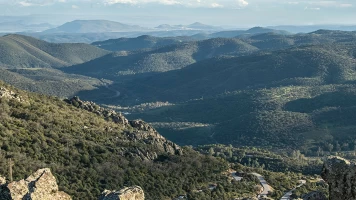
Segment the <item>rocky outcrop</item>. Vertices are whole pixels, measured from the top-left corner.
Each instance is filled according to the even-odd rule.
[[[4,184],[0,186],[0,199],[3,200],[71,200],[71,197],[67,194],[58,190],[58,186],[55,178],[51,173],[50,169],[46,168],[45,169],[41,169],[36,172],[27,178],[22,180],[13,182],[8,184]]]
[[[327,200],[326,196],[321,192],[319,191],[313,191],[315,192],[311,192],[307,194],[303,197],[303,200]]]
[[[3,98],[16,100],[21,102],[24,100],[21,97],[14,92],[7,89],[3,87],[0,87],[0,98]]]
[[[6,184],[6,178],[4,177],[0,177],[0,186]]]
[[[339,157],[333,156],[328,158],[324,164],[322,173],[322,177],[329,185],[329,199],[334,200],[356,200],[356,168],[355,163],[351,163],[350,161]]]
[[[126,152],[126,155],[134,157],[139,157],[143,160],[153,160],[157,158],[159,154],[163,152],[172,155],[182,155],[183,153],[182,149],[179,146],[172,142],[167,140],[155,130],[152,126],[145,122],[141,120],[137,120],[129,121],[120,113],[118,113],[113,110],[103,108],[99,106],[93,102],[85,101],[80,100],[79,97],[74,97],[71,99],[65,100],[66,102],[71,104],[79,108],[84,109],[90,112],[96,113],[98,115],[103,117],[108,120],[114,121],[116,123],[124,125],[126,127],[132,127],[134,131],[128,131],[124,133],[127,137],[130,142],[139,142],[151,145],[155,147],[162,152],[144,151],[136,148],[129,152]],[[112,131],[108,126],[107,131]]]
[[[99,106],[93,102],[89,101],[83,101],[78,98],[80,97],[73,97],[73,98],[65,100],[66,102],[75,106],[76,107],[86,110],[90,112],[96,113],[96,114],[105,118],[108,120],[112,120],[113,122],[127,126],[129,125],[129,121],[120,113],[117,113],[116,111],[108,109],[103,108]]]
[[[122,189],[118,191],[113,191],[105,190],[101,195],[99,198],[99,200],[143,200],[145,199],[144,192],[141,187],[137,186],[133,186],[135,187],[127,187]]]
[[[130,125],[136,130],[133,132],[127,132],[126,134],[132,141],[136,141],[139,140],[151,145],[155,146],[158,149],[169,154],[176,155],[182,155],[183,153],[182,149],[176,144],[168,140],[167,140],[161,135],[151,126],[147,123],[141,120],[135,120],[133,121],[129,121]]]

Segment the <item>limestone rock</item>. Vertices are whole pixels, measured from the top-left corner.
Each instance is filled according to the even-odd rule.
[[[0,186],[6,184],[6,178],[5,177],[1,177],[0,175]]]
[[[356,200],[356,186],[355,188],[356,180],[356,168],[355,164],[348,161],[342,158],[334,156],[330,156],[324,164],[322,173],[322,177],[329,185],[329,198],[332,200]]]
[[[321,192],[319,191],[313,191],[315,192],[311,192],[307,194],[303,197],[303,200],[327,200],[326,196]]]
[[[46,168],[45,169],[41,169],[36,172],[27,178],[22,180],[13,182],[6,185],[2,185],[0,189],[0,199],[5,200],[71,200],[71,197],[67,194],[63,192],[58,191],[58,186],[55,178],[51,173],[50,169]]]
[[[146,143],[146,144],[150,144],[156,147],[162,151],[169,154],[174,155],[182,155],[183,153],[182,149],[176,144],[166,139],[155,130],[152,126],[145,122],[141,120],[135,120],[133,121],[129,121],[130,125],[137,130],[135,131],[126,133],[126,134],[130,140],[135,141],[140,140]]]
[[[135,121],[130,121],[130,125],[134,128],[139,129],[137,130],[148,131],[154,131],[156,130],[147,123],[141,120],[133,120]]]
[[[97,115],[102,116],[107,119],[110,119],[116,123],[128,126],[129,124],[128,120],[120,113],[117,113],[116,111],[108,109],[103,108],[99,106],[93,102],[89,101],[83,101],[78,98],[77,96],[70,99],[65,100],[66,102],[75,106],[76,107],[86,110],[90,112],[96,113]]]
[[[138,157],[143,160],[153,160],[157,158],[161,153],[167,153],[173,155],[182,155],[183,153],[182,149],[179,146],[172,142],[167,140],[155,130],[152,126],[145,122],[141,120],[137,120],[129,121],[120,113],[118,113],[113,110],[103,108],[97,105],[93,102],[85,101],[80,100],[79,97],[74,97],[71,99],[65,100],[66,102],[75,106],[76,107],[84,109],[90,112],[96,113],[98,115],[103,117],[108,120],[114,121],[116,123],[124,125],[126,127],[131,127],[135,129],[132,131],[128,131],[124,133],[127,137],[129,142],[133,141],[148,144],[156,147],[161,152],[154,152],[145,150],[137,149],[132,149],[124,155],[126,155],[134,157]],[[108,131],[112,131],[111,127],[106,127],[105,130]]]
[[[24,100],[18,95],[12,91],[9,90],[3,87],[0,87],[0,98],[13,99],[18,101],[21,102]]]
[[[118,191],[113,191],[105,190],[101,195],[99,198],[99,200],[143,200],[145,199],[144,192],[141,187],[137,186],[132,186],[134,187],[127,187],[122,189]]]

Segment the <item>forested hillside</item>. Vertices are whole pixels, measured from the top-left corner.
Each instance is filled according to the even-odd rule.
[[[238,39],[228,39],[216,38],[218,39],[213,39],[201,41],[195,41],[179,44],[165,46],[157,49],[125,53],[123,52],[110,54],[108,55],[83,64],[73,66],[63,69],[66,73],[74,73],[96,77],[115,79],[119,76],[128,75],[132,75],[144,73],[161,72],[169,71],[183,68],[198,61],[207,59],[218,56],[226,55],[237,56],[246,54],[250,54],[257,51],[258,49]]]
[[[355,53],[356,48],[354,44],[324,45],[305,46],[271,52],[258,53],[250,56],[230,57],[222,57],[199,62],[183,69],[136,80],[127,84],[120,102],[129,103],[134,99],[144,102],[168,101],[174,104],[152,109],[127,111],[133,113],[128,117],[140,117],[151,122],[167,137],[181,144],[196,144],[219,143],[258,146],[290,147],[302,149],[310,155],[315,155],[319,148],[325,151],[336,151],[342,148],[335,146],[344,146],[344,150],[353,150],[356,130],[354,124],[356,120],[352,115],[354,108],[355,92],[354,88],[355,76]]]
[[[121,39],[103,42],[113,48],[130,48],[130,43],[135,51],[108,52],[89,45],[84,46],[97,52],[102,53],[103,57],[88,56],[94,59],[78,65],[50,65],[61,67],[62,72],[52,69],[35,68],[31,69],[16,69],[16,63],[0,75],[1,79],[23,89],[59,96],[67,96],[78,95],[85,99],[112,106],[128,114],[128,118],[142,118],[151,123],[170,139],[181,144],[191,145],[217,143],[288,147],[304,149],[304,153],[315,154],[320,148],[328,152],[331,144],[334,152],[341,143],[345,150],[353,150],[354,132],[352,110],[354,109],[355,57],[356,47],[354,42],[355,32],[320,30],[312,33],[292,35],[273,33],[253,34],[237,39],[216,38],[199,41],[179,41],[179,38],[158,38],[147,36],[131,39]],[[49,52],[48,48],[62,46],[24,37],[33,45]],[[2,37],[7,40],[20,37],[11,35]],[[79,49],[81,44],[66,44]],[[70,63],[69,57],[64,56],[63,61]],[[28,59],[25,63],[29,66],[32,61]],[[81,57],[86,51],[81,54],[70,54]],[[47,68],[49,64],[40,66]]]
[[[30,37],[21,35],[13,35],[7,35],[0,37],[0,66],[8,68],[57,68],[85,62],[102,56],[108,53],[108,52],[93,46],[85,44],[58,44],[50,43]]]
[[[112,39],[104,41],[100,41],[92,43],[92,45],[96,46],[103,49],[111,51],[133,51],[143,49],[147,49],[156,48],[169,45],[182,43],[183,42],[191,41],[194,39],[191,37],[186,36],[178,37],[156,37],[148,35],[144,35],[136,38],[124,38]]]
[[[243,195],[236,186],[227,182],[226,176],[221,173],[228,168],[227,163],[222,160],[202,155],[189,148],[182,148],[179,154],[173,150],[179,147],[163,138],[151,128],[140,121],[128,122],[120,115],[102,110],[97,106],[92,107],[97,114],[84,110],[75,106],[90,108],[90,104],[85,104],[77,100],[73,100],[71,105],[57,98],[25,92],[0,83],[0,116],[1,151],[0,174],[8,174],[7,159],[11,157],[15,164],[13,168],[13,176],[15,180],[21,179],[30,172],[35,171],[39,168],[47,167],[51,168],[58,180],[60,189],[67,192],[75,199],[96,199],[100,192],[106,189],[116,189],[125,186],[138,185],[145,189],[146,199],[170,199],[183,194],[194,195],[194,199],[206,199],[208,195],[216,199],[230,198],[235,196]],[[194,188],[207,187],[210,183],[219,183],[219,189],[212,192],[208,190],[195,195]],[[246,185],[242,184],[240,188],[247,188],[247,193],[252,190],[254,184]]]

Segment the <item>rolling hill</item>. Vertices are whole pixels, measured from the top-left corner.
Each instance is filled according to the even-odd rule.
[[[59,81],[55,88],[58,92],[64,88],[73,87],[76,94],[88,100],[92,100],[100,103],[134,107],[119,107],[121,111],[128,113],[129,118],[142,118],[150,122],[160,130],[163,135],[181,144],[193,145],[215,143],[292,148],[299,148],[312,157],[319,148],[327,150],[329,146],[345,143],[345,150],[347,145],[352,146],[350,142],[356,139],[353,134],[356,130],[353,116],[355,95],[354,88],[356,77],[356,53],[355,32],[320,30],[309,34],[286,35],[274,33],[255,34],[242,38],[217,38],[199,41],[189,41],[176,44],[169,44],[172,40],[168,39],[168,45],[160,47],[154,45],[155,41],[164,41],[168,38],[157,38],[146,36],[139,38],[114,40],[108,44],[116,48],[115,40],[127,48],[136,41],[147,41],[132,46],[132,48],[153,47],[134,51],[113,52],[81,64],[62,68],[62,72],[51,69],[41,71],[22,69],[7,70],[3,79],[17,80],[22,76],[25,86],[34,81],[45,85],[52,80]],[[65,86],[66,81],[73,85],[79,81],[86,90],[82,91],[73,86]],[[94,78],[83,81],[86,77],[67,74],[69,73],[79,74]],[[103,82],[95,78],[104,78],[109,80]],[[67,77],[60,80],[60,76]],[[139,109],[145,106],[149,108]]]
[[[253,35],[247,38],[243,38],[242,40],[262,50],[275,50],[287,48],[294,46],[311,45],[331,44],[333,43],[340,44],[345,43],[349,43],[356,40],[356,32],[335,31],[331,30],[319,30],[314,32],[306,34],[285,35],[274,33],[265,33],[261,34]]]
[[[92,45],[96,46],[103,49],[111,51],[134,51],[142,49],[147,49],[156,48],[169,45],[182,43],[183,42],[192,41],[193,39],[189,37],[155,37],[147,35],[143,35],[136,38],[126,38],[112,39],[104,41],[100,41],[92,43]]]
[[[184,68],[185,67],[200,60],[211,58],[216,56],[227,55],[237,55],[250,54],[258,50],[258,49],[238,39],[229,39],[217,38],[203,41],[195,41],[174,45],[170,45],[155,49],[146,51],[113,53],[86,63],[69,67],[61,70],[70,73],[74,73],[96,77],[105,78],[114,78],[119,76],[158,72],[162,72]]]
[[[139,117],[153,123],[163,135],[180,144],[191,144],[195,145],[211,143],[216,143],[258,146],[267,146],[279,148],[299,148],[309,155],[315,155],[319,147],[327,152],[327,146],[345,144],[349,151],[355,138],[355,125],[356,119],[352,114],[355,109],[355,99],[356,64],[355,60],[356,44],[351,44],[301,46],[288,49],[237,57],[224,57],[214,58],[198,62],[180,70],[170,71],[144,78],[136,79],[125,84],[116,85],[122,93],[122,97],[115,100],[122,105],[131,103],[138,104],[149,102],[168,102],[172,103],[150,109],[138,110],[121,110],[131,113],[128,117]]]
[[[179,70],[171,71],[128,83],[128,86],[132,85],[135,89],[136,93],[148,98],[172,101],[187,100],[224,93],[226,91],[244,90],[250,88],[265,88],[289,85],[306,85],[339,84],[354,81],[355,77],[354,65],[355,65],[353,56],[356,49],[355,45],[351,44],[349,45],[329,45],[297,47],[289,49],[270,52],[263,52],[251,55],[236,57],[219,57],[201,61]],[[141,83],[138,85],[133,82]]]
[[[85,44],[58,44],[50,43],[27,36],[17,35],[6,35],[0,38],[0,65],[7,68],[58,68],[75,64],[79,64],[103,56],[109,52],[93,46]]]
[[[176,25],[162,24],[154,28],[157,29],[162,29],[167,31],[172,30],[216,30],[214,31],[223,29],[220,27],[208,25],[198,22],[193,23],[188,25]]]
[[[103,86],[110,85],[111,81],[107,81],[99,80],[94,78],[77,75],[66,74],[58,70],[52,69],[31,68],[21,69],[13,69],[9,70],[0,68],[0,80],[17,87],[29,91],[49,95],[66,98],[73,96],[79,92],[85,91],[96,90],[100,87],[103,87],[100,92],[95,92],[99,95],[103,97],[110,96],[112,92]]]
[[[273,33],[283,35],[290,35],[290,33],[286,31],[280,30],[271,29],[267,28],[259,27],[253,27],[253,28],[246,30],[231,30],[221,31],[213,33],[203,36],[201,37],[210,38],[232,38],[236,37],[240,38],[249,37],[253,35],[256,35],[266,33]],[[198,35],[194,36],[197,37],[197,36]]]
[[[74,20],[76,21],[68,22],[56,28],[50,29],[42,32],[45,33],[93,33],[114,32],[120,32],[139,31],[146,30],[147,32],[147,29],[139,26],[133,25],[129,25],[117,22],[105,20]]]

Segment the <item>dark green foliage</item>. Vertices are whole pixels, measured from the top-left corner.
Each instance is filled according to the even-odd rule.
[[[203,41],[195,41],[174,45],[170,45],[156,49],[134,52],[127,52],[113,53],[108,55],[80,65],[72,66],[63,70],[66,72],[93,76],[94,77],[117,79],[119,76],[140,74],[143,73],[164,72],[183,68],[198,61],[208,59],[216,56],[227,55],[240,55],[249,54],[258,50],[258,49],[238,39],[229,39],[217,38]]]
[[[99,86],[103,86],[106,82],[97,79],[83,76],[79,75],[66,74],[58,70],[52,69],[33,68],[29,69],[14,69],[8,70],[0,68],[0,80],[4,81],[9,84],[22,89],[33,92],[61,97],[69,97],[73,96],[80,91],[93,90],[97,89]],[[100,93],[101,94],[97,93],[98,96],[110,95],[112,95],[111,91],[105,88],[103,88]]]
[[[59,182],[60,189],[66,191],[76,199],[96,199],[101,191],[105,189],[119,189],[124,186],[138,185],[143,187],[148,199],[164,199],[171,198],[183,193],[193,193],[192,188],[199,188],[207,185],[211,182],[226,185],[226,179],[222,172],[226,170],[228,166],[223,160],[201,155],[189,148],[184,148],[184,156],[170,156],[141,141],[132,142],[123,133],[133,129],[107,121],[97,115],[76,108],[55,97],[26,93],[0,83],[0,87],[5,87],[14,92],[25,101],[21,102],[0,98],[0,133],[1,137],[0,146],[0,174],[7,175],[7,170],[5,157],[11,155],[15,161],[14,172],[14,180],[22,179],[39,168],[48,167],[52,169]],[[154,152],[166,158],[153,161],[144,161],[134,156],[138,149],[144,152]],[[221,195],[228,195],[225,193],[218,193],[217,198]],[[192,199],[204,199],[202,196]],[[111,127],[110,131],[107,127]]]
[[[169,45],[178,44],[184,42],[190,41],[194,40],[192,38],[187,36],[187,37],[181,36],[183,37],[155,37],[147,35],[143,35],[136,38],[128,38],[110,39],[110,40],[95,42],[91,44],[93,45],[103,49],[111,51],[133,51],[137,50],[146,49],[156,48]]]
[[[109,52],[98,48],[87,44],[58,44],[50,43],[27,36],[17,35],[6,35],[0,38],[0,66],[8,68],[57,68],[85,62],[103,56]]]

